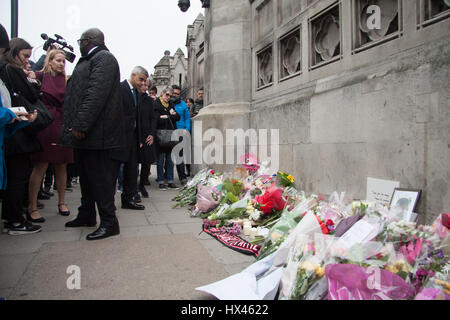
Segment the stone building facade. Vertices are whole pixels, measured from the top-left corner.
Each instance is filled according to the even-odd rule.
[[[193,23],[193,24],[188,26],[186,44],[188,55],[188,83],[189,85],[187,93],[189,97],[196,98],[197,90],[204,86],[204,70],[205,62],[204,43],[205,39],[204,30],[204,16],[200,13],[199,15]]]
[[[420,223],[429,223],[440,213],[450,210],[450,11],[447,0],[231,0],[213,1],[204,19],[204,68],[205,106],[194,122],[194,159],[203,159],[195,167],[212,167],[218,170],[227,170],[234,165],[204,163],[209,150],[212,158],[218,153],[226,154],[240,149],[231,142],[213,138],[211,132],[220,131],[225,137],[227,129],[279,130],[279,144],[268,138],[269,150],[273,143],[279,152],[279,168],[293,174],[298,188],[310,193],[330,194],[335,191],[344,192],[353,199],[365,199],[367,177],[399,181],[402,187],[423,190],[418,210]],[[244,146],[248,152],[254,143],[250,142]]]
[[[151,76],[152,83],[156,86],[159,93],[165,86],[177,84],[183,89],[188,87],[187,83],[188,63],[187,58],[185,58],[184,52],[180,49],[178,49],[173,56],[170,55],[170,51],[165,51],[163,58],[161,59],[155,67],[154,73]]]

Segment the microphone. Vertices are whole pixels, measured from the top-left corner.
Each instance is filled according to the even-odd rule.
[[[42,32],[41,37],[43,40],[48,40],[48,35],[44,33],[43,34]]]

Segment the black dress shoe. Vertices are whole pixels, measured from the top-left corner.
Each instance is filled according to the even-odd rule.
[[[134,197],[133,200],[135,203],[141,203],[142,201],[141,197],[138,192]]]
[[[98,240],[103,239],[120,234],[118,227],[113,229],[108,229],[104,227],[100,226],[97,230],[92,233],[88,235],[87,234],[86,240],[90,241],[94,240]]]
[[[149,198],[149,195],[144,185],[140,185],[139,188],[139,192],[141,193],[142,197],[147,198]]]
[[[122,202],[122,209],[140,210],[145,210],[145,206],[141,205],[138,204],[132,201],[128,201],[130,202]]]
[[[96,222],[92,223],[87,222],[83,221],[79,220],[81,219],[76,218],[75,220],[68,222],[65,225],[66,228],[70,228],[87,227],[94,227],[98,224]]]

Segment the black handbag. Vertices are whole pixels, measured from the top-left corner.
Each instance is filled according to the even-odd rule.
[[[37,115],[36,119],[27,126],[24,130],[31,133],[36,133],[45,129],[54,121],[54,116],[42,102],[38,99],[36,103],[31,103],[19,92],[14,88],[13,83],[10,78],[7,65],[6,70],[7,76],[9,80],[9,83],[12,87],[13,97],[20,100],[22,105],[25,107],[28,112],[33,112],[37,109]]]
[[[178,140],[172,140],[172,135],[175,130],[173,123],[170,118],[170,113],[168,118],[171,124],[173,129],[158,129],[156,135],[157,142],[159,147],[165,149],[171,149],[175,147],[179,142]]]

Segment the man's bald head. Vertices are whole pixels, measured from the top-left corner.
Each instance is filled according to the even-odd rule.
[[[97,28],[93,28],[86,30],[82,35],[80,41],[80,50],[82,54],[82,56],[86,56],[91,49],[98,46],[104,46],[105,44],[105,38],[103,32]]]
[[[82,37],[90,38],[91,39],[91,43],[96,46],[103,45],[105,44],[105,38],[103,33],[100,29],[96,28],[93,28],[89,29],[83,33]]]

